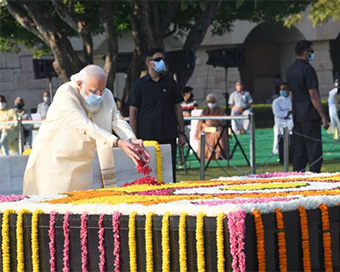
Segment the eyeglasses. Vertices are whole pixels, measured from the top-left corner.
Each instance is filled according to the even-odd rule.
[[[86,89],[91,93],[97,95],[99,94],[101,96],[103,92],[104,92],[106,88],[101,89],[103,90],[93,89]],[[84,82],[83,83],[84,85],[88,85]]]
[[[164,58],[160,57],[156,57],[158,58],[150,59],[152,61],[158,62],[162,60],[164,60]]]

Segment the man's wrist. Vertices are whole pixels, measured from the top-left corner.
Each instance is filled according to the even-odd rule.
[[[182,135],[184,136],[185,134],[184,129],[183,131],[178,131],[180,132],[177,134]]]

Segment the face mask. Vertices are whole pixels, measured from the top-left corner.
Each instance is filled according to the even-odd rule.
[[[0,102],[0,110],[3,110],[6,106],[7,103],[5,102]]]
[[[285,90],[280,90],[280,96],[287,97],[288,97],[288,92]]]
[[[309,61],[312,61],[314,58],[314,53],[311,53],[310,58],[309,56]]]
[[[158,73],[163,73],[161,72],[165,71],[165,64],[164,60],[161,60],[157,62],[155,61],[154,60],[154,65],[153,69]]]
[[[212,109],[216,106],[216,103],[207,103],[209,108]]]
[[[50,97],[43,97],[43,101],[46,103],[50,101]]]
[[[16,104],[15,107],[18,111],[19,110],[23,109],[23,105],[21,104]]]
[[[334,85],[335,87],[339,87],[337,86],[339,85],[337,81]]]

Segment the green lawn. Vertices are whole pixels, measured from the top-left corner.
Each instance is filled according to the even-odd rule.
[[[278,156],[272,154],[273,140],[273,129],[256,129],[255,137],[256,149],[256,173],[283,171],[283,165],[278,163]],[[247,164],[239,148],[238,147],[230,163],[231,164],[228,168],[226,161],[221,160],[219,161],[212,161],[206,173],[206,179],[217,178],[215,177],[225,176],[244,175],[249,173],[250,169]],[[332,139],[332,135],[323,130],[323,150],[324,160],[322,168],[322,172],[340,172],[340,140],[336,141]],[[177,166],[177,180],[192,180],[199,179],[199,164],[193,155],[190,155],[186,164],[189,173],[186,176],[183,166]],[[248,157],[249,157],[249,135],[238,135],[238,138]],[[232,138],[230,140],[230,147],[232,148],[236,141]],[[289,170],[292,170],[291,165]]]

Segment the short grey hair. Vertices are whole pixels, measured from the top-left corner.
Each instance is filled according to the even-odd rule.
[[[210,93],[206,96],[206,100],[210,99],[208,98],[213,98],[216,102],[217,100],[217,98],[215,94],[214,93]]]
[[[79,73],[77,77],[77,81],[81,81],[84,82],[88,79],[93,77],[102,79],[106,81],[106,75],[104,70],[100,67],[96,65],[89,65],[85,67],[79,72]]]

